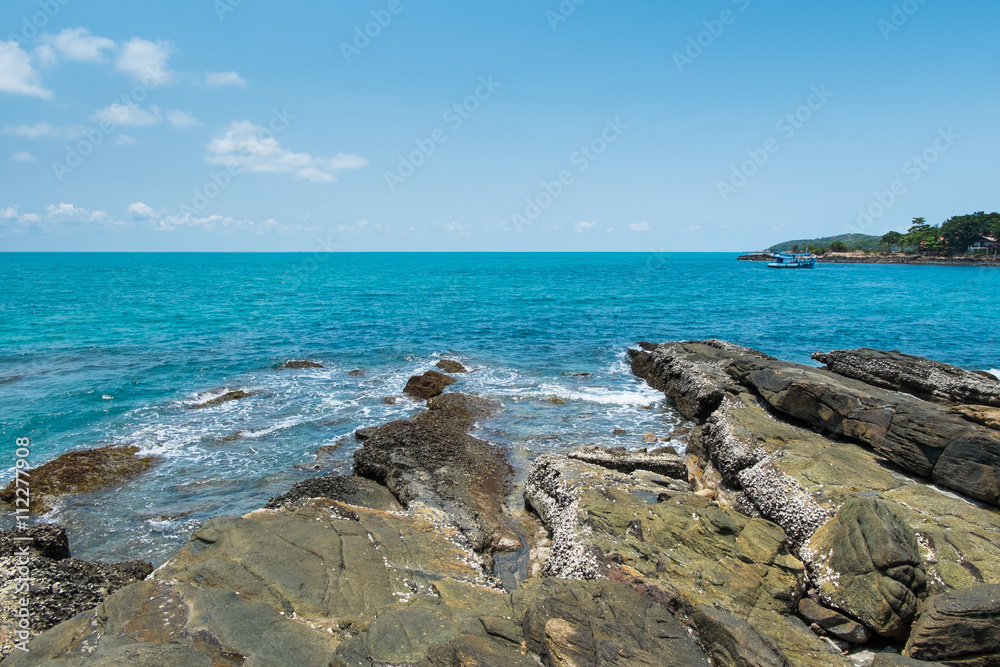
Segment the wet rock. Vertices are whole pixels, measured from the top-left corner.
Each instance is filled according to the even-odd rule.
[[[615,435],[625,435],[628,433],[627,430],[623,429],[615,429],[611,432]]]
[[[442,394],[445,387],[456,382],[454,378],[432,370],[430,370],[419,376],[412,376],[408,381],[403,391],[407,394],[417,398],[426,400]]]
[[[832,372],[890,390],[904,392],[923,398],[1000,407],[1000,380],[921,357],[896,352],[865,348],[855,350],[837,350],[826,353],[815,352],[811,358],[825,364]]]
[[[64,526],[54,524],[35,524],[24,530],[0,530],[0,558],[12,557],[18,554],[23,554],[26,547],[31,557],[42,557],[54,560],[61,560],[70,557],[69,543]]]
[[[939,661],[952,665],[960,665],[972,667],[991,667],[1000,664],[1000,585],[989,585],[950,592],[928,598],[912,630],[903,655],[914,659]]]
[[[287,504],[298,504],[311,498],[321,498],[340,501],[348,504],[386,511],[398,511],[402,509],[398,502],[385,487],[370,480],[358,476],[328,475],[307,480],[294,484],[290,490],[283,495],[271,498],[265,505],[265,509],[277,509]]]
[[[356,368],[348,372],[349,376],[354,377],[361,377],[365,375],[365,369]]]
[[[388,396],[383,398],[383,402],[386,404],[391,405],[395,405],[397,401],[398,400],[394,397],[392,396]]]
[[[869,667],[945,667],[944,663],[917,660],[905,657],[898,654],[883,652],[875,655]]]
[[[30,510],[32,514],[43,514],[51,511],[53,502],[60,496],[73,493],[88,493],[121,484],[147,471],[156,459],[138,455],[139,448],[135,446],[106,446],[106,447],[69,452],[32,470],[30,474]],[[0,494],[0,501],[13,505],[17,497],[16,484],[13,480]]]
[[[896,638],[904,638],[917,611],[925,583],[925,572],[914,531],[886,504],[872,498],[850,498],[835,517],[816,532],[803,549],[820,594],[825,604],[857,618],[881,635]]]
[[[501,503],[511,484],[511,471],[502,450],[492,444],[466,434],[476,419],[488,414],[496,405],[483,399],[456,394],[431,401],[427,410],[411,420],[398,420],[378,428],[354,454],[355,472],[386,486],[403,506],[411,510],[423,508],[441,520],[457,525],[476,551],[489,554],[507,537],[512,534]]]
[[[863,625],[835,611],[822,606],[808,598],[803,598],[798,604],[798,613],[810,626],[815,625],[828,634],[853,644],[859,644],[867,642],[871,637],[870,631]]]
[[[629,665],[655,667],[708,667],[709,663],[684,626],[672,617],[666,608],[642,596],[626,585],[607,580],[579,581],[556,579],[533,579],[522,583],[512,596],[515,618],[520,621],[528,650],[542,657],[546,664],[555,666],[586,665]]]
[[[217,405],[236,400],[247,398],[253,395],[252,393],[240,389],[236,390],[229,390],[221,395],[197,404],[188,405],[186,409],[199,409]]]
[[[436,367],[441,369],[445,373],[466,373],[467,371],[466,367],[458,361],[447,359],[442,359],[435,364]]]
[[[553,396],[544,400],[555,405],[564,405],[567,403],[563,399]]]
[[[687,465],[671,448],[653,453],[643,451],[634,452],[621,448],[604,449],[593,446],[569,453],[569,457],[621,472],[631,473],[637,470],[647,470],[674,479],[685,479],[687,475]]]
[[[363,442],[368,439],[374,434],[377,429],[376,427],[366,427],[357,429],[354,434],[356,440]]]
[[[283,369],[304,369],[317,368],[321,369],[324,368],[323,364],[314,361],[306,360],[288,360],[283,365]]]
[[[83,561],[70,556],[65,530],[61,526],[37,525],[25,531],[0,531],[0,655],[22,652],[14,646],[58,624],[96,606],[111,593],[135,581],[143,579],[152,572],[152,565],[143,561],[129,561],[107,564]],[[27,598],[30,617],[29,628],[24,632],[16,615],[21,607],[20,600]],[[31,537],[31,542],[19,542],[19,537]],[[25,571],[30,581],[25,580]]]

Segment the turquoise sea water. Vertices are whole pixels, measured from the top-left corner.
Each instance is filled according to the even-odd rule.
[[[129,443],[161,458],[151,472],[117,490],[68,499],[48,518],[68,525],[75,555],[92,559],[148,558],[160,562],[184,543],[191,529],[210,516],[248,512],[309,475],[316,447],[337,443],[357,429],[413,414],[420,406],[406,399],[389,406],[382,398],[400,393],[407,378],[447,355],[474,369],[453,388],[502,400],[507,410],[483,425],[481,436],[508,447],[514,460],[585,444],[640,446],[646,430],[668,439],[680,419],[664,397],[630,376],[625,350],[634,342],[719,337],[807,364],[813,351],[863,346],[899,349],[975,369],[1000,369],[1000,310],[995,304],[1000,268],[827,265],[813,271],[775,271],[722,254],[14,254],[0,254],[0,457],[0,483],[10,481],[16,437],[31,437],[33,465],[71,449]],[[235,387],[253,392],[250,398],[196,411],[187,407]],[[348,472],[356,443],[349,437],[333,457],[334,470]],[[322,361],[324,369],[278,370],[287,358]]]

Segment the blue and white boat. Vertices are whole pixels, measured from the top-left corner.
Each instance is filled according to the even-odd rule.
[[[768,263],[768,267],[773,268],[815,268],[817,265],[817,257],[811,253],[792,253],[774,252],[772,256],[773,261]]]

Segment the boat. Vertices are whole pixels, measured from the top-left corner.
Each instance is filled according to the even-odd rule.
[[[772,255],[772,261],[768,263],[768,267],[773,268],[815,268],[817,265],[817,256],[811,253],[792,253],[774,252]]]

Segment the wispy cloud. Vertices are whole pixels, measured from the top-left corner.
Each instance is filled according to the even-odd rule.
[[[136,80],[140,82],[150,77],[159,84],[168,83],[173,80],[174,74],[168,69],[167,62],[175,50],[172,42],[159,40],[155,42],[137,37],[131,39],[122,46],[116,65],[117,69],[130,75]]]
[[[246,82],[236,71],[226,71],[224,72],[205,72],[203,76],[196,81],[205,87],[216,87],[235,86],[246,87]]]
[[[320,157],[305,153],[296,153],[283,149],[270,131],[248,120],[232,121],[225,132],[213,138],[207,146],[206,160],[212,164],[237,165],[245,172],[278,173],[293,173],[297,176],[318,183],[331,183],[336,181],[335,173],[342,169],[360,168],[368,164],[366,159],[357,155],[339,154],[333,157]]]
[[[647,222],[643,221],[643,222],[629,224],[628,229],[634,232],[642,232],[649,231],[650,227]]]
[[[116,145],[124,147],[133,145],[137,143],[137,140],[133,137],[129,135],[123,134],[119,134],[115,141]]]
[[[57,35],[48,35],[43,38],[44,44],[53,47],[58,54],[69,60],[97,62],[102,62],[106,60],[106,52],[113,52],[119,47],[113,40],[93,35],[84,28],[78,27],[64,30]]]
[[[111,123],[115,125],[144,127],[158,124],[161,120],[162,114],[159,108],[153,104],[148,110],[144,110],[135,104],[124,104],[116,102],[92,114],[92,120]]]
[[[19,151],[12,154],[11,159],[16,162],[37,162],[37,158],[28,151]]]
[[[200,121],[190,112],[178,110],[171,111],[167,111],[165,115],[168,122],[174,127],[187,127],[201,125]]]
[[[12,126],[7,124],[2,130],[3,133],[11,136],[33,139],[45,137],[52,138],[56,138],[75,139],[80,137],[83,127],[78,125],[60,127],[56,127],[46,122],[41,122],[34,125],[21,124]]]
[[[596,228],[596,222],[592,221],[579,221],[574,224],[575,232],[582,232],[588,229]]]
[[[48,100],[54,97],[53,91],[41,87],[38,75],[33,66],[30,57],[16,41],[0,41],[0,92],[37,97]]]

